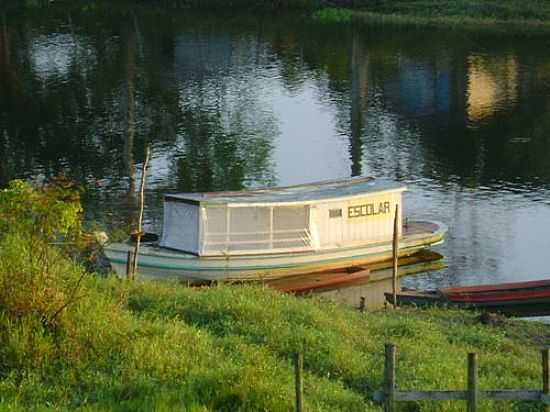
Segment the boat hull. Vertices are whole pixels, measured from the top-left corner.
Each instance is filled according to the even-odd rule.
[[[401,292],[396,295],[397,305],[412,305],[420,307],[439,305],[457,308],[499,313],[508,316],[545,316],[550,315],[550,279],[549,280],[535,281],[473,286],[458,288],[452,288],[430,291],[411,291]],[[393,294],[385,293],[388,302],[393,303]]]
[[[309,252],[261,255],[215,257],[200,257],[182,252],[173,251],[156,246],[142,245],[138,260],[137,276],[142,279],[173,279],[195,281],[217,281],[226,280],[231,281],[272,279],[292,275],[296,275],[352,266],[363,266],[392,258],[392,242],[388,241],[345,248]],[[412,222],[407,225],[400,240],[399,257],[406,257],[428,247],[442,242],[447,229],[445,225],[433,222]],[[134,247],[131,243],[116,243],[106,247],[105,252],[115,272],[120,276],[125,276],[129,251],[133,251]]]

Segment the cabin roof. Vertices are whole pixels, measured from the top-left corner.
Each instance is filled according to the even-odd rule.
[[[336,180],[284,187],[236,191],[165,194],[165,201],[173,201],[194,204],[248,204],[291,203],[308,203],[318,201],[360,196],[380,192],[406,190],[406,186],[394,181],[376,179],[368,177],[360,177],[341,180]]]

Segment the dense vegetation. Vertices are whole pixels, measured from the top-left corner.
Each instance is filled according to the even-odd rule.
[[[550,2],[531,0],[522,1],[516,0],[450,0],[436,1],[414,0],[397,0],[393,1],[368,2],[353,8],[324,8],[315,14],[318,19],[328,22],[381,23],[385,24],[444,27],[458,29],[482,29],[495,31],[508,31],[529,33],[550,31]]]
[[[484,388],[538,388],[540,381],[538,346],[550,338],[550,327],[542,323],[505,321],[488,326],[480,323],[476,314],[440,310],[420,311],[385,311],[363,314],[341,306],[312,299],[301,299],[253,286],[192,289],[169,283],[129,283],[113,278],[105,279],[87,272],[77,260],[75,244],[81,249],[78,192],[63,179],[38,190],[16,181],[0,193],[0,409],[17,411],[40,410],[251,410],[289,411],[293,403],[292,353],[305,348],[305,393],[307,410],[331,411],[380,410],[379,406],[369,401],[369,395],[382,386],[383,343],[393,341],[399,348],[398,383],[401,388],[460,388],[465,386],[465,356],[470,350],[479,352],[481,384]],[[461,403],[427,404],[406,405],[403,410],[463,410]],[[512,404],[483,404],[484,410],[510,410]],[[541,405],[515,404],[516,410],[537,410]],[[54,239],[62,246],[51,246]]]
[[[220,9],[233,10],[241,8],[265,10],[308,10],[338,7],[381,15],[422,19],[456,19],[456,23],[465,22],[471,19],[488,22],[497,20],[508,21],[520,21],[541,22],[550,20],[550,5],[547,1],[533,0],[415,0],[234,0],[230,1],[214,0],[117,0],[115,4],[140,4],[157,5],[165,7],[187,7],[209,9],[216,8]],[[89,7],[102,1],[78,0],[5,0],[4,4],[22,8],[37,9],[48,7]]]

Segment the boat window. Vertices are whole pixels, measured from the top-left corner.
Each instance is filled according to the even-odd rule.
[[[309,207],[301,206],[292,207],[289,206],[285,207],[277,207],[273,208],[273,221],[272,248],[301,248],[311,246],[311,239],[309,229]]]
[[[242,250],[242,251],[259,249],[257,250],[267,249],[269,245],[270,217],[270,209],[263,207],[246,207],[242,208],[233,208],[229,209],[230,213],[230,226],[228,230],[228,238],[227,251],[233,251]]]
[[[339,209],[330,209],[329,212],[329,217],[331,218],[335,218],[342,217],[342,210],[341,208]]]
[[[206,213],[203,252],[209,254],[255,253],[286,250],[301,250],[311,247],[311,238],[309,230],[309,206],[265,206],[259,207],[247,206],[245,207],[206,207]]]

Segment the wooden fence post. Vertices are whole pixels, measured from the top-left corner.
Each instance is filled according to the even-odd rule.
[[[132,261],[133,263],[132,252],[130,251],[127,252],[126,269],[126,278],[129,279],[131,278],[132,270]]]
[[[541,351],[542,357],[542,394],[548,396],[550,393],[550,367],[549,352],[549,348],[546,348]],[[545,403],[544,408],[544,412],[550,412],[550,405]]]
[[[363,296],[360,297],[360,301],[359,308],[360,312],[364,312],[366,307],[366,298]]]
[[[303,412],[303,352],[298,352],[295,356],[295,385],[296,407],[296,412]]]
[[[384,379],[384,412],[394,412],[395,398],[395,364],[396,354],[395,345],[391,344],[385,344],[385,356]]]
[[[477,408],[478,391],[477,384],[477,358],[475,353],[468,353],[468,377],[467,400],[467,412],[476,412]]]

